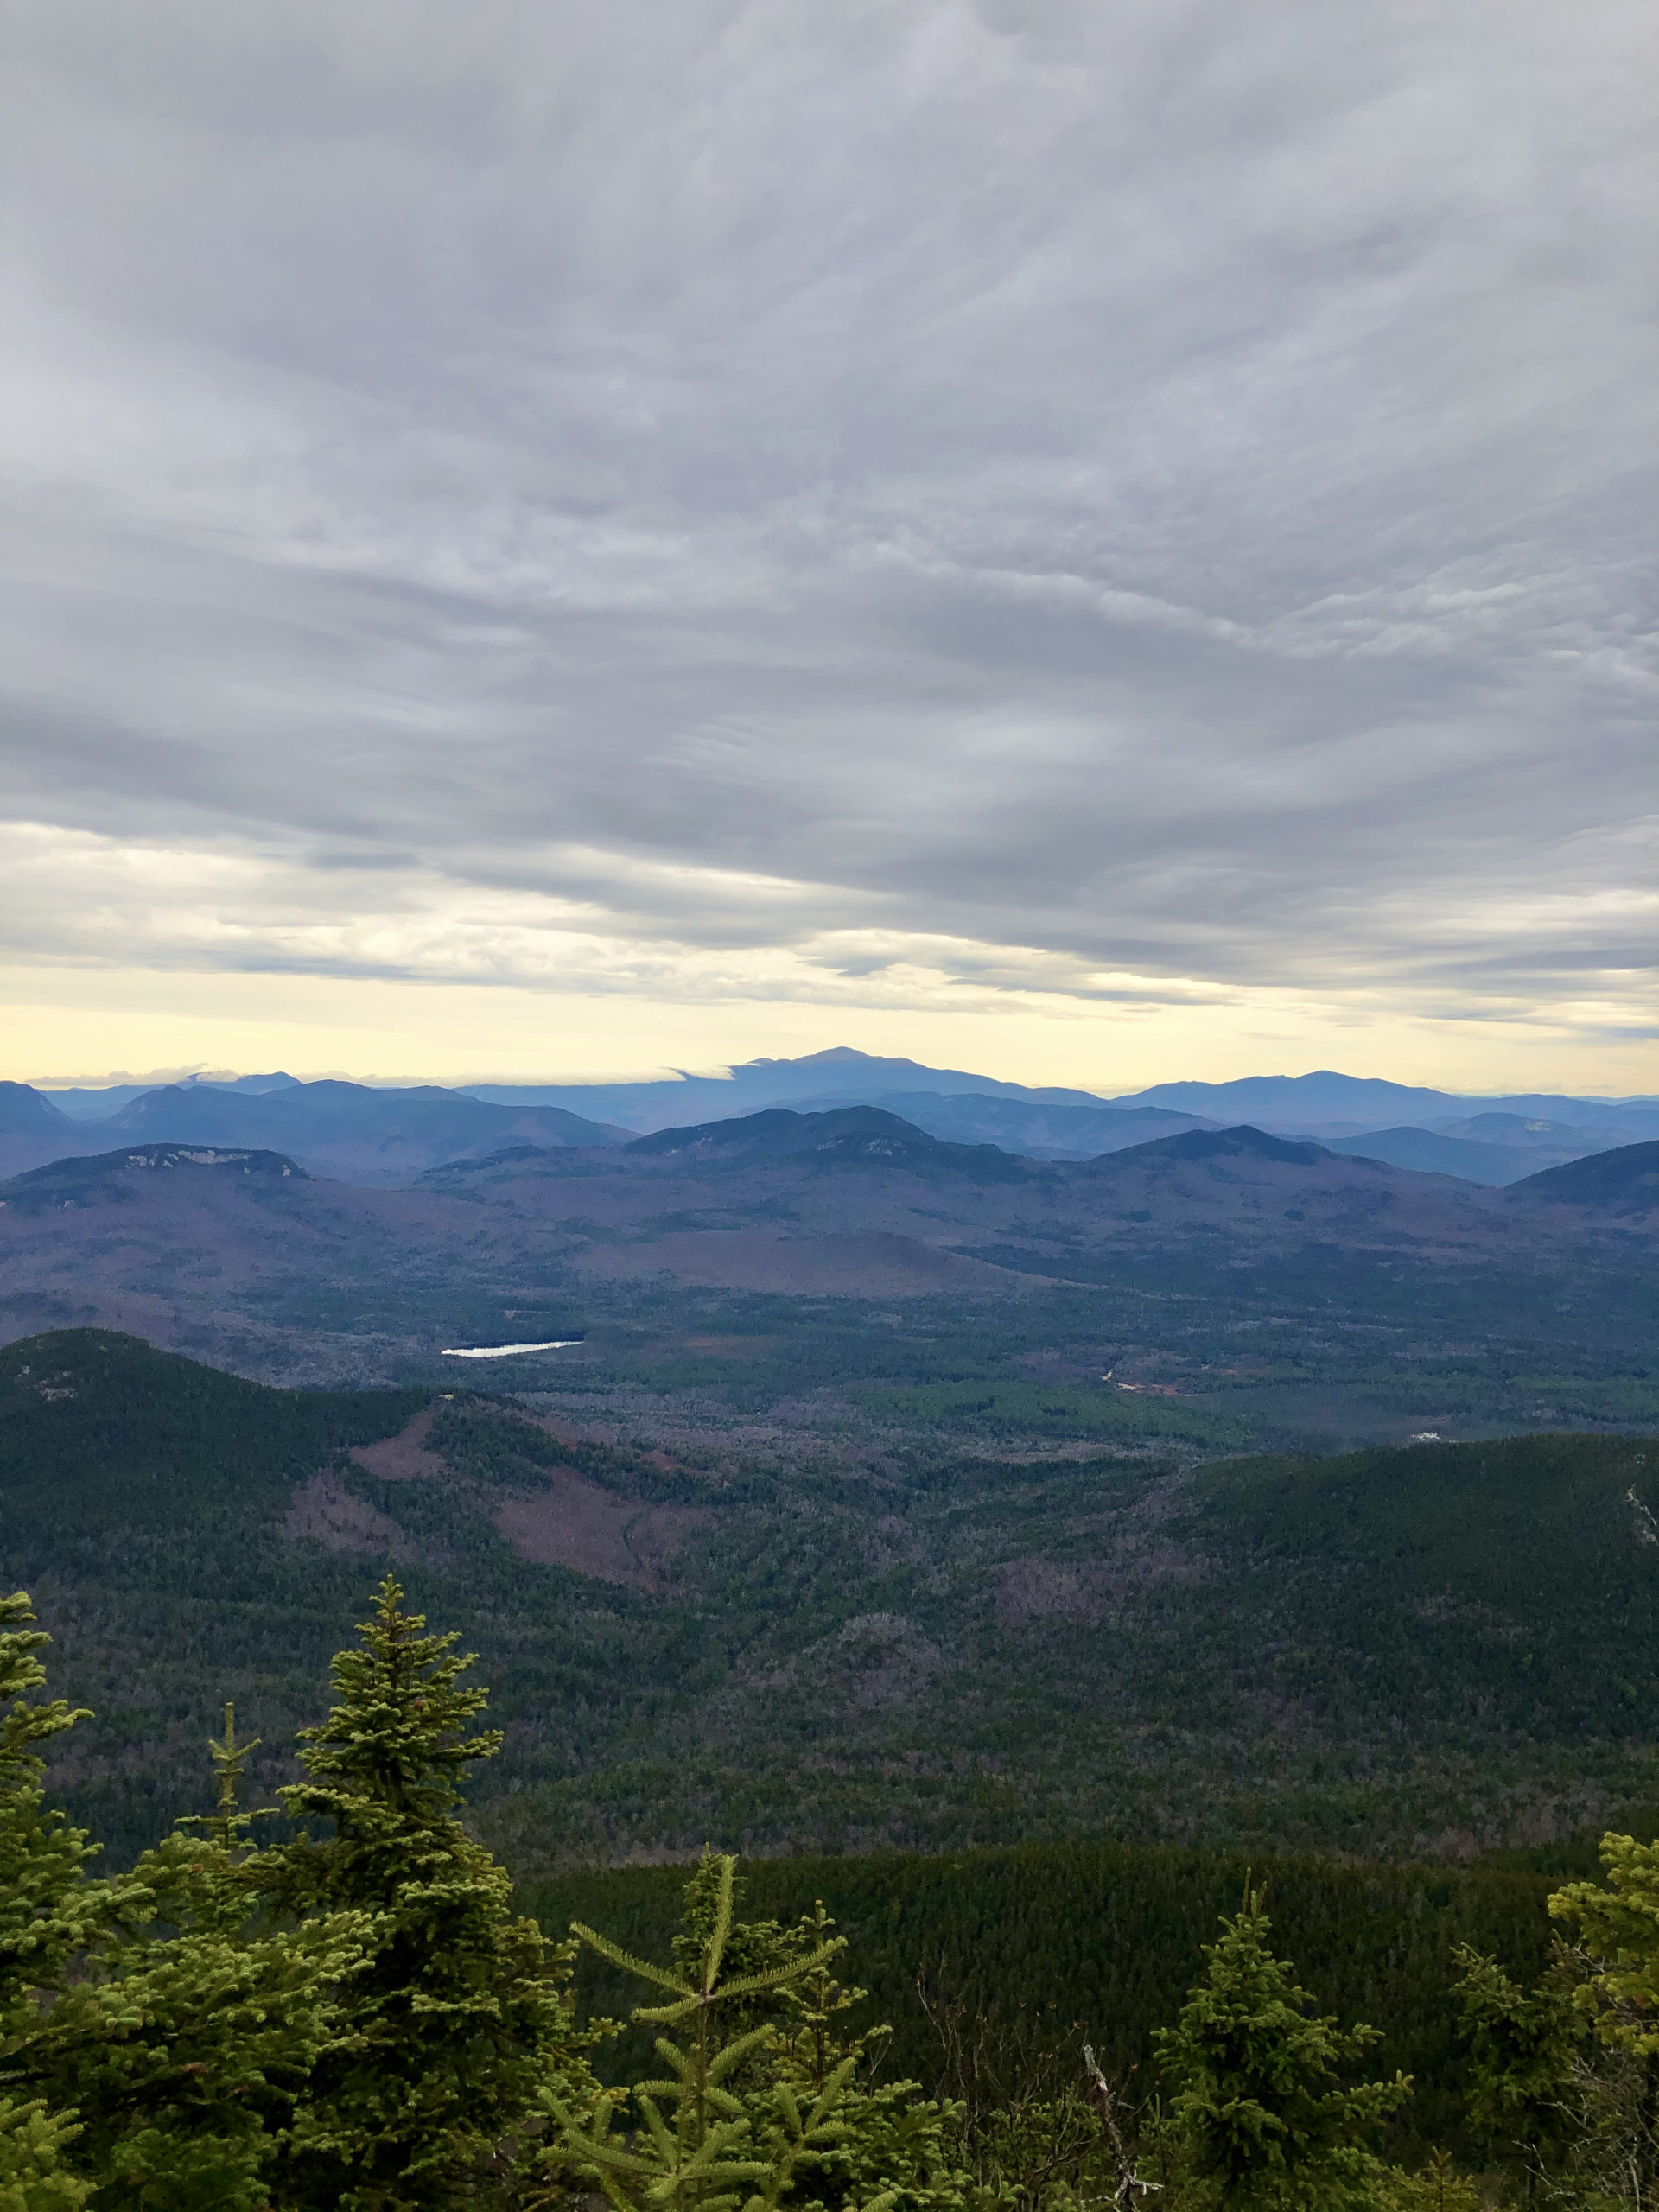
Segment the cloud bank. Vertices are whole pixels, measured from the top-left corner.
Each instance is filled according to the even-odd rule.
[[[269,976],[815,1011],[829,1042],[871,1014],[1031,1003],[1112,1024],[1300,994],[1350,1021],[1494,1025],[1579,1053],[1586,1084],[1655,1029],[1656,806],[1654,18],[1638,4],[1132,4],[1031,0],[434,5],[21,0],[12,29],[8,320],[19,338],[0,377],[0,463],[7,478],[4,874],[0,953],[13,972]]]

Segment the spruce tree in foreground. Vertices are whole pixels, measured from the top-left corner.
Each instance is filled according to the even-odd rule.
[[[37,1654],[51,1639],[29,1627],[35,1618],[28,1594],[21,1592],[0,1599],[0,1699],[6,1709],[0,1727],[0,2064],[10,2084],[29,2081],[29,2056],[41,2023],[41,1997],[56,1993],[75,1955],[108,1925],[117,1904],[105,1885],[92,1891],[84,1872],[93,1847],[58,1813],[46,1811],[41,1784],[45,1770],[37,1748],[82,1718],[61,1700],[39,1704],[30,1698],[47,1681]],[[90,2184],[76,2177],[67,2164],[70,2147],[81,2132],[73,2109],[57,2108],[28,2092],[0,2094],[0,2200],[31,2212],[73,2212],[90,2195]]]
[[[81,2130],[73,2156],[96,2181],[94,2212],[261,2212],[269,2204],[282,2142],[306,2107],[314,2067],[338,2035],[337,1993],[358,1967],[365,1928],[358,1915],[324,1915],[292,1928],[258,1931],[251,1924],[244,1850],[180,1831],[137,1861],[133,1878],[143,1905],[89,1955],[43,2018],[31,2056],[35,2079],[76,2107]]]
[[[1468,2113],[1472,2130],[1501,2164],[1519,2176],[1523,2202],[1532,2204],[1541,2183],[1559,2171],[1573,2139],[1573,2065],[1587,2025],[1574,2005],[1571,1990],[1559,1970],[1532,1992],[1522,1990],[1494,1960],[1464,1944],[1453,1954],[1464,1972],[1454,1990],[1461,2017],[1462,2039],[1468,2054]]]
[[[735,1921],[735,1859],[708,1853],[687,1889],[685,1916],[671,1971],[639,1959],[580,1923],[575,1933],[603,1957],[664,1993],[667,2001],[636,2010],[633,2021],[665,2031],[654,2044],[664,2073],[624,2091],[593,2090],[585,2100],[553,2090],[543,2101],[556,2136],[543,2161],[551,2200],[574,2180],[600,2189],[616,2212],[767,2212],[786,2202],[867,2212],[955,2212],[976,2199],[970,2177],[953,2161],[945,2138],[954,2113],[906,2082],[874,2089],[856,2079],[868,2037],[846,2038],[840,2018],[861,1993],[844,1991],[830,1969],[844,1946],[820,1908],[795,1930]]]
[[[0,2204],[8,2212],[49,2212],[87,2202],[106,2212],[252,2212],[267,2202],[266,2173],[330,2030],[332,1989],[355,1961],[357,1926],[336,1918],[271,1935],[251,1936],[243,1866],[245,1824],[231,1805],[209,1836],[174,1835],[124,1876],[97,1880],[87,1872],[93,1847],[58,1814],[44,1809],[38,1745],[79,1719],[63,1705],[28,1701],[44,1679],[26,1596],[0,1600],[0,1696],[11,1701],[0,1735],[0,2057],[11,2089],[0,2116]]]
[[[1643,1846],[1630,1836],[1608,1833],[1599,1847],[1606,1886],[1586,1881],[1568,1885],[1548,1898],[1549,1913],[1576,1935],[1579,1962],[1585,1975],[1574,1996],[1605,2055],[1592,2069],[1582,2069],[1579,2141],[1574,2147],[1574,2166],[1600,2185],[1605,2204],[1650,2209],[1659,2202],[1659,1842]]]
[[[278,2166],[275,2201],[298,2212],[424,2212],[429,2208],[500,2202],[526,2151],[517,2133],[546,2083],[572,2096],[592,2089],[566,1994],[572,1947],[549,1945],[534,1922],[512,1916],[509,1877],[454,1816],[466,1770],[499,1748],[499,1733],[472,1732],[487,1693],[460,1682],[473,1657],[456,1655],[454,1635],[426,1635],[423,1616],[404,1611],[399,1585],[387,1578],[358,1646],[336,1655],[331,1676],[338,1701],[327,1720],[298,1738],[308,1779],[280,1792],[284,1809],[296,1821],[328,1824],[266,1854],[263,1879],[270,1901],[286,1916],[351,1913],[365,1916],[365,1953],[341,1992],[340,2031],[315,2063],[309,2092]]]
[[[1370,2026],[1342,2030],[1334,2018],[1313,2015],[1310,1993],[1294,1985],[1290,1968],[1268,1948],[1269,1923],[1259,1892],[1247,1890],[1239,1914],[1224,1922],[1221,1940],[1205,1948],[1207,1973],[1191,1992],[1176,2024],[1157,2035],[1160,2060],[1173,2090],[1168,2126],[1179,2204],[1223,2212],[1369,2212],[1390,2202],[1392,2180],[1370,2146],[1377,2127],[1409,2094],[1406,2078],[1344,2087],[1341,2073],[1380,2038]]]

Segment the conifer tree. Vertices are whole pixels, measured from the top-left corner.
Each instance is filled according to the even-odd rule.
[[[253,1932],[247,1924],[251,1899],[238,1854],[214,1840],[179,1832],[142,1857],[134,1871],[143,1907],[83,1959],[80,1974],[58,1993],[29,2055],[34,2079],[74,2102],[81,2127],[74,2162],[96,2178],[98,2209],[166,2207],[166,2212],[255,2212],[268,2203],[279,2148],[309,2096],[311,2071],[336,2034],[335,1994],[361,1958],[364,1922],[354,1915],[330,1915],[295,1928]]]
[[[1411,2176],[1391,2171],[1386,2178],[1381,2201],[1389,2212],[1485,2212],[1488,2199],[1470,2177],[1459,2171],[1450,2153],[1440,2149],[1431,2152],[1421,2171]]]
[[[106,1885],[89,1885],[85,1870],[94,1852],[83,1834],[45,1806],[40,1747],[83,1717],[61,1700],[37,1703],[31,1697],[47,1681],[38,1654],[51,1640],[29,1625],[35,1618],[27,1592],[0,1596],[0,2063],[10,2085],[29,2081],[27,2057],[41,2025],[42,1997],[60,1990],[73,1957],[107,1927],[119,1904]],[[69,2212],[86,2201],[92,2185],[73,2175],[67,2161],[80,2131],[73,2108],[54,2110],[43,2097],[3,2093],[0,2105],[0,2205],[10,2200],[23,2212]]]
[[[1340,2073],[1380,2037],[1366,2025],[1344,2031],[1334,2018],[1313,2015],[1310,1993],[1294,1984],[1290,1968],[1268,1948],[1270,1925],[1259,1892],[1247,1888],[1239,1914],[1224,1921],[1221,1940],[1205,1948],[1207,1972],[1191,1991],[1176,2024],[1157,2035],[1160,2061],[1173,2086],[1170,2117],[1176,2163],[1185,2183],[1181,2202],[1236,2212],[1358,2212],[1386,2202],[1387,2177],[1370,2143],[1378,2126],[1409,2093],[1405,2077],[1346,2088]]]
[[[37,1745],[79,1718],[64,1705],[27,1702],[45,1678],[36,1654],[48,1638],[14,1625],[0,1635],[0,1694],[12,1699],[0,1736],[0,2010],[5,2073],[26,2094],[8,2097],[0,2125],[0,2206],[40,2211],[93,2201],[101,2209],[162,2205],[175,2212],[251,2212],[267,2199],[263,2176],[327,2031],[329,1986],[351,1965],[353,1930],[334,1923],[249,1941],[239,1849],[244,1820],[223,1800],[217,1833],[202,1840],[175,1834],[125,1877],[92,1879],[86,1838],[44,1806]],[[0,1619],[18,1624],[32,1619],[26,1597],[0,1600]],[[231,1773],[239,1763],[227,1733]]]
[[[474,1658],[456,1654],[454,1635],[427,1635],[423,1616],[405,1612],[398,1584],[387,1578],[358,1646],[336,1655],[332,1678],[337,1702],[326,1721],[299,1737],[308,1780],[279,1793],[293,1820],[327,1826],[269,1852],[264,1883],[275,1906],[291,1916],[355,1912],[368,1920],[364,1955],[342,1990],[340,2029],[315,2063],[309,2098],[283,2156],[278,2201],[305,2212],[411,2212],[496,2201],[523,2146],[517,2133],[545,2082],[583,2094],[589,2082],[566,1995],[571,1947],[549,1946],[533,1922],[512,1916],[507,1874],[463,1828],[455,1813],[467,1770],[499,1749],[499,1733],[472,1731],[488,1694],[460,1681]]]
[[[853,2033],[847,2018],[868,1995],[867,1990],[842,1984],[833,1968],[848,1945],[820,1902],[782,1937],[786,1954],[806,1961],[804,1971],[779,1987],[780,2011],[763,2057],[774,2082],[789,2087],[798,2097],[817,2097],[849,2061],[853,2066],[836,2113],[847,2132],[839,2142],[808,2154],[801,2164],[812,2201],[836,2210],[884,2194],[897,2212],[945,2211],[988,2196],[963,2164],[961,2108],[923,2094],[920,2084],[909,2079],[879,2084],[873,2078],[877,2057],[892,2029],[881,2024]]]
[[[1569,1885],[1549,1897],[1550,1916],[1572,1926],[1595,1969],[1578,1992],[1578,2000],[1605,2041],[1642,2056],[1659,2055],[1659,1843],[1641,1846],[1632,1837],[1605,1834],[1600,1849],[1606,1885],[1583,1882]]]
[[[1548,1898],[1549,1914],[1574,1930],[1586,1974],[1574,1996],[1600,2043],[1628,2061],[1628,2081],[1601,2082],[1592,2105],[1599,2107],[1588,2132],[1620,2139],[1618,2164],[1629,2171],[1635,2202],[1644,2207],[1659,2201],[1659,1844],[1640,1845],[1633,1837],[1608,1833],[1599,1847],[1606,1885],[1586,1882],[1567,1885]],[[1589,2159],[1605,2153],[1605,2143],[1582,2146]]]
[[[662,1969],[632,1955],[582,1923],[573,1931],[601,1955],[668,1994],[669,2002],[635,2010],[636,2024],[684,2030],[681,2042],[660,2034],[654,2044],[667,2075],[635,2085],[632,2094],[643,2125],[630,2142],[612,2133],[621,2100],[602,2090],[583,2107],[553,2090],[543,2101],[563,2137],[562,2152],[549,2165],[572,2164],[582,2177],[596,2182],[617,2212],[728,2212],[739,2204],[776,2206],[786,2194],[803,2153],[840,2142],[844,2132],[835,2113],[852,2066],[838,2069],[804,2110],[791,2094],[775,2109],[788,2139],[764,2141],[753,2101],[737,2089],[746,2063],[757,2058],[772,2031],[767,2022],[749,2025],[740,2010],[802,1978],[817,1961],[811,1955],[732,1976],[722,1971],[733,1924],[734,1860],[715,1860],[716,1884],[711,1926],[697,1948],[694,1974]]]
[[[706,1853],[688,1889],[674,1971],[650,1965],[578,1923],[574,1932],[601,1955],[666,1993],[668,2002],[636,2009],[634,2022],[667,2031],[654,2044],[664,2073],[626,2092],[596,2091],[585,2104],[553,2092],[543,2101],[558,2134],[544,2161],[550,2184],[571,2176],[600,2187],[616,2212],[768,2212],[793,2196],[853,2212],[903,2212],[903,2207],[958,2209],[975,2194],[969,2177],[953,2166],[944,2140],[949,2109],[914,2100],[914,2083],[861,2088],[855,2078],[868,2038],[845,2038],[836,2023],[863,1993],[842,1990],[830,1969],[844,1945],[820,1907],[795,1930],[734,1920],[735,1860]],[[727,1970],[733,1954],[745,1972]]]
[[[1464,1944],[1453,1954],[1464,1971],[1454,1988],[1468,2056],[1468,2113],[1472,2128],[1500,2161],[1521,2171],[1526,2202],[1533,2202],[1538,2178],[1559,2167],[1571,2138],[1571,2069],[1586,2026],[1560,1974],[1529,1993],[1522,1989],[1494,1960]]]

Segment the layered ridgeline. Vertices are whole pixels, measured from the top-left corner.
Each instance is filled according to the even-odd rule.
[[[1659,1102],[1542,1096],[1471,1100],[1415,1086],[1330,1073],[1168,1085],[1115,1102],[1085,1090],[1037,1087],[837,1048],[789,1061],[755,1061],[721,1076],[619,1085],[375,1086],[335,1079],[302,1083],[285,1074],[42,1092],[19,1083],[0,1083],[0,1174],[122,1143],[200,1143],[285,1151],[314,1172],[372,1185],[407,1180],[428,1167],[518,1143],[594,1148],[634,1134],[769,1109],[887,1109],[943,1140],[994,1143],[1015,1154],[1082,1160],[1179,1131],[1251,1123],[1272,1132],[1313,1137],[1389,1163],[1501,1186],[1550,1165],[1659,1135]]]
[[[524,1378],[634,1433],[742,1422],[821,1450],[929,1450],[986,1439],[1016,1452],[1053,1444],[1312,1448],[1543,1427],[1659,1425],[1652,1348],[1659,1313],[1653,1145],[1601,1154],[1586,1192],[1549,1173],[1497,1192],[1250,1129],[1187,1130],[1084,1163],[1020,1159],[994,1146],[941,1140],[880,1109],[784,1110],[665,1131],[606,1148],[524,1144],[433,1170],[413,1189],[358,1189],[308,1172],[297,1154],[209,1144],[141,1144],[32,1169],[0,1185],[0,1338],[73,1325],[117,1327],[273,1382],[435,1382],[448,1346],[582,1338]]]
[[[207,1084],[171,1084],[142,1091],[111,1090],[106,1112],[100,1094],[64,1094],[76,1106],[93,1109],[68,1115],[51,1097],[17,1083],[0,1083],[0,1173],[12,1173],[77,1154],[95,1154],[119,1147],[201,1145],[300,1155],[311,1171],[369,1185],[405,1180],[435,1164],[527,1141],[543,1146],[605,1146],[623,1134],[556,1106],[504,1106],[435,1086],[386,1090],[334,1079],[301,1084],[282,1077],[274,1090],[252,1092]]]
[[[1656,1796],[1649,1717],[1659,1690],[1659,1450],[1641,1437],[1553,1435],[1310,1458],[1180,1461],[1152,1450],[1066,1456],[692,1449],[605,1437],[465,1388],[336,1394],[268,1389],[106,1331],[29,1338],[0,1353],[0,1578],[35,1592],[64,1695],[94,1710],[65,1749],[56,1778],[69,1803],[129,1852],[193,1802],[203,1734],[227,1695],[270,1746],[315,1716],[315,1685],[339,1627],[386,1567],[489,1656],[495,1713],[506,1732],[476,1817],[521,1876],[631,1853],[687,1851],[713,1835],[755,1849],[940,1848],[1086,1835],[1277,1849],[1335,1847],[1370,1858],[1470,1850],[1582,1828]],[[259,1784],[286,1778],[280,1751],[260,1752]]]

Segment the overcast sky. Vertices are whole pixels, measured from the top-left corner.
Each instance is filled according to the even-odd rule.
[[[11,0],[4,81],[8,222],[0,434],[5,485],[3,1074],[55,1077],[188,1064],[410,1075],[624,1073],[844,1042],[1097,1088],[1329,1065],[1461,1087],[1659,1090],[1652,969],[1659,929],[1656,628],[1659,19],[1649,0]]]

